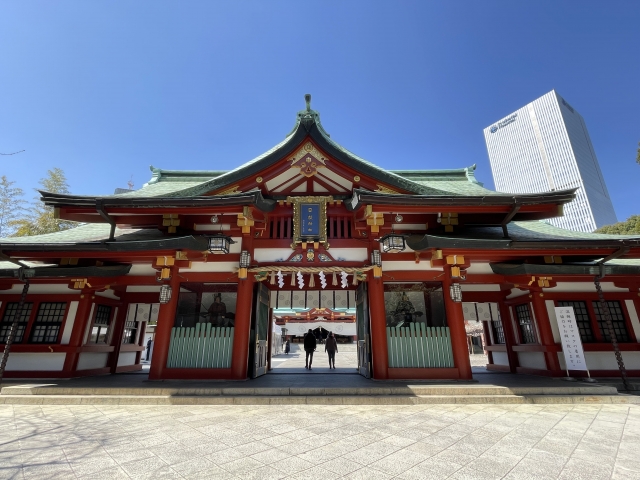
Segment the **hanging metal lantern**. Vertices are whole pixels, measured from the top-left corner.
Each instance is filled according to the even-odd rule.
[[[382,245],[382,249],[384,253],[398,253],[404,251],[406,247],[406,243],[404,235],[396,234],[393,232],[380,238],[379,240]]]
[[[456,283],[452,283],[450,286],[450,296],[451,300],[457,303],[463,302],[462,301],[462,292],[460,284]]]
[[[166,304],[171,300],[172,294],[172,290],[170,285],[166,284],[162,285],[160,289],[159,302],[161,304]]]
[[[209,237],[209,252],[215,254],[228,254],[230,250],[230,244],[235,243],[230,237],[222,235],[218,235]]]
[[[381,260],[381,254],[380,250],[373,250],[371,254],[371,265],[380,267],[382,265]]]

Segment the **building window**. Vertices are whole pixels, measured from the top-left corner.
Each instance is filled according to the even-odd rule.
[[[0,343],[5,343],[9,333],[12,324],[15,318],[18,308],[19,302],[11,302],[7,303],[0,327]],[[33,304],[32,302],[25,302],[23,308],[21,316],[19,320],[18,327],[14,339],[14,343],[18,343],[22,342],[25,330],[32,312]]]
[[[505,339],[503,327],[502,323],[500,319],[495,319],[490,322],[491,328],[492,326],[493,340],[494,344],[506,344]]]
[[[582,342],[587,343],[594,342],[595,339],[591,325],[591,319],[587,307],[587,303],[582,301],[559,301],[557,306],[566,307],[572,307],[573,309]]]
[[[39,306],[37,314],[31,332],[31,343],[57,343],[59,334],[66,310],[66,302],[42,302]]]
[[[619,342],[629,342],[630,340],[621,306],[619,301],[606,301],[611,315],[613,327],[616,338]],[[610,342],[611,340],[606,323],[604,312],[603,312],[599,301],[593,301],[593,308],[600,332],[605,341]]]
[[[90,340],[91,343],[99,343],[106,344],[108,335],[109,326],[111,318],[112,307],[105,305],[98,305],[91,333]]]
[[[137,322],[133,321],[125,321],[125,327],[122,339],[122,344],[134,344],[136,339],[137,327]]]
[[[532,344],[537,343],[533,322],[528,304],[524,304],[515,306],[516,316],[518,320],[521,340],[521,344]]]

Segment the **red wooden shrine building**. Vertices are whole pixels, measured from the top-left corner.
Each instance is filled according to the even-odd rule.
[[[377,379],[471,379],[465,322],[483,322],[490,370],[564,376],[564,361],[554,306],[573,305],[592,376],[618,375],[617,364],[594,282],[598,275],[628,375],[640,376],[640,238],[577,233],[552,227],[543,220],[562,214],[563,205],[575,199],[573,190],[521,195],[486,190],[474,177],[475,167],[433,171],[383,170],[353,154],[330,139],[307,98],[307,108],[298,113],[295,127],[279,145],[232,171],[187,171],[152,169],[152,179],[140,190],[105,196],[74,196],[41,192],[42,200],[62,219],[80,222],[79,227],[53,234],[0,240],[0,342],[5,342],[17,317],[17,330],[4,376],[18,378],[61,378],[139,370],[147,322],[157,320],[150,378],[246,379],[266,373],[274,310],[349,312],[355,316],[359,373]]]

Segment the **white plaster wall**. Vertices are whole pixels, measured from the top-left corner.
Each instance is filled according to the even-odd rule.
[[[239,266],[238,262],[215,261],[217,256],[211,255],[208,262],[193,262],[191,268],[182,268],[178,271],[185,273],[196,272],[236,272]],[[220,255],[220,259],[224,257],[224,255]]]
[[[434,267],[432,268],[429,261],[421,260],[420,263],[416,264],[415,261],[382,261],[382,267],[383,271],[407,271],[414,270],[425,271],[429,270],[434,271],[443,271],[442,267]]]
[[[536,369],[547,370],[543,352],[518,352],[518,357],[519,363],[521,367]]]
[[[555,313],[555,304],[553,300],[546,300],[545,304],[550,322],[551,329],[553,334],[554,342],[558,344],[562,342],[561,341],[557,319]]]
[[[119,354],[117,366],[122,366],[133,365],[135,364],[136,352],[122,352]]]
[[[509,299],[519,297],[521,296],[530,293],[526,290],[522,290],[517,288],[513,288],[511,291],[511,293],[505,298]]]
[[[8,371],[60,371],[63,369],[66,353],[11,353],[9,357],[6,369]]]
[[[108,359],[108,353],[82,352],[79,356],[77,370],[82,370],[102,368],[106,367]]]
[[[73,326],[75,322],[77,310],[79,303],[78,301],[73,301],[69,303],[67,317],[61,340],[61,344],[68,344],[72,333]]]
[[[545,289],[545,291],[552,292],[585,292],[594,293],[596,292],[594,284],[591,282],[558,282],[555,287]],[[620,288],[615,286],[613,282],[602,282],[601,287],[604,292],[628,292],[628,288]]]
[[[331,248],[328,252],[332,258],[337,261],[341,261],[362,262],[369,261],[367,248]]]
[[[494,273],[490,266],[489,262],[483,262],[479,263],[472,263],[466,270],[467,274],[492,274]]]
[[[133,264],[128,275],[133,276],[150,276],[155,277],[158,271],[149,264]]]
[[[113,290],[109,289],[108,290],[101,292],[96,292],[96,296],[113,299],[116,300],[120,300],[120,298],[116,296]]]
[[[640,321],[633,300],[625,300],[625,304],[629,313],[629,315],[635,335],[637,341],[640,342]]]
[[[295,252],[290,248],[255,248],[254,251],[254,259],[258,262],[268,262],[285,261],[289,259]]]
[[[509,366],[509,364],[508,357],[506,352],[494,352],[496,351],[492,352],[493,362],[494,364],[499,365]]]

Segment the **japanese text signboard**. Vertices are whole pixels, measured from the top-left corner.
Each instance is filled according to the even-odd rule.
[[[320,204],[304,203],[301,206],[302,236],[305,237],[318,237],[320,234]]]
[[[567,370],[577,370],[588,371],[587,367],[580,335],[575,316],[573,307],[555,307],[555,311]]]

